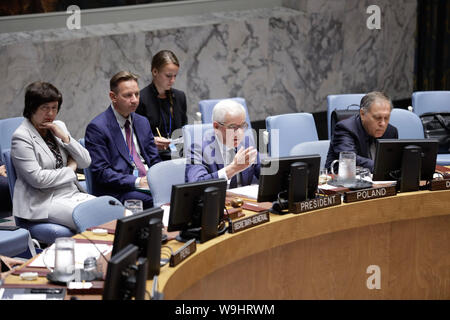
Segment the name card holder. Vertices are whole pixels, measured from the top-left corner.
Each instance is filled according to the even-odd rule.
[[[430,190],[433,191],[442,190],[446,190],[450,189],[450,179],[444,179],[442,180],[433,180],[431,181]]]
[[[315,210],[328,207],[339,205],[342,203],[341,194],[335,194],[331,195],[322,196],[309,200],[298,202],[293,204],[293,212],[291,213],[297,214]]]
[[[191,239],[185,244],[175,252],[171,255],[170,262],[170,267],[174,267],[191,255],[196,252],[196,243],[195,239]]]
[[[387,187],[383,187],[363,189],[354,191],[344,192],[344,202],[348,203],[366,200],[391,196],[397,195],[396,186],[389,186]]]
[[[230,227],[230,233],[236,233],[247,229],[270,221],[269,213],[268,211],[264,211],[253,215],[248,217],[246,217],[236,221],[232,221]]]

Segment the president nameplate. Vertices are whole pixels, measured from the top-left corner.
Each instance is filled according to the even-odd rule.
[[[260,213],[258,213],[248,217],[240,219],[241,220],[233,221],[231,223],[231,233],[236,233],[247,229],[256,226],[270,221],[269,214],[268,210]]]
[[[335,206],[341,204],[341,194],[335,194],[333,195],[321,196],[313,199],[294,203],[293,206],[293,213],[297,214],[315,210]]]
[[[442,190],[446,190],[450,189],[450,179],[446,179],[442,180],[432,180],[430,190],[433,191]]]
[[[179,249],[174,253],[171,255],[170,262],[170,267],[174,267],[191,255],[196,252],[196,244],[195,239],[191,239]]]
[[[397,194],[395,186],[390,186],[388,187],[383,187],[364,189],[353,191],[345,192],[344,197],[344,202],[348,203],[366,200],[386,197],[393,196]]]

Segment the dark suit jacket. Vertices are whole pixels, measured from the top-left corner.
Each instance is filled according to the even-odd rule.
[[[157,98],[158,93],[153,83],[140,90],[140,102],[136,112],[137,113],[145,117],[149,120],[152,131],[154,135],[158,135],[156,128],[158,127],[162,136],[166,135],[165,128],[169,131],[169,125],[165,125],[163,122],[163,117],[167,123],[169,122],[168,117],[169,113],[164,113],[161,117],[161,108],[163,107],[163,103],[167,103],[167,99],[164,100]],[[175,129],[182,128],[187,122],[187,110],[186,97],[183,91],[172,89],[173,105],[174,118],[172,124],[172,132],[168,132],[170,136]]]
[[[206,139],[204,138],[202,147],[195,145],[191,146],[191,157],[186,165],[185,178],[185,182],[192,182],[213,179],[218,179],[218,171],[224,167],[222,156],[220,151],[214,134]],[[256,162],[246,169],[241,172],[241,182],[242,186],[248,185],[258,182],[260,173],[260,160],[258,155]],[[230,188],[237,187],[234,184],[236,180],[236,174],[230,183]],[[238,146],[238,150],[242,146],[246,147],[242,143]]]
[[[368,168],[373,171],[375,161],[369,158],[369,147],[374,138],[368,135],[361,123],[361,119],[359,115],[356,115],[339,122],[336,125],[328,153],[325,167],[329,168],[332,161],[339,159],[339,153],[343,151],[352,151],[356,153],[356,165]],[[389,124],[384,134],[380,139],[398,139],[398,130],[393,126]]]
[[[117,121],[111,106],[107,110],[99,115],[90,122],[86,129],[85,144],[90,154],[92,160],[91,165],[91,169],[93,177],[93,193],[98,196],[103,195],[110,195],[115,197],[120,200],[123,193],[134,190],[136,178],[132,173],[133,167],[129,157],[128,149]],[[154,143],[154,138],[147,119],[137,114],[132,113],[133,132],[136,134],[142,156],[149,167],[161,161],[156,147]]]

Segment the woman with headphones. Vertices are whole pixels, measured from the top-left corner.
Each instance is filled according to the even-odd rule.
[[[169,147],[171,135],[174,130],[182,128],[187,122],[186,109],[187,111],[186,97],[184,92],[173,88],[179,68],[179,62],[174,53],[168,50],[161,50],[152,59],[151,67],[152,77],[152,83],[140,91],[140,102],[136,112],[148,118],[155,139],[155,143],[159,151],[160,156],[162,160],[167,160],[171,158],[171,152]]]

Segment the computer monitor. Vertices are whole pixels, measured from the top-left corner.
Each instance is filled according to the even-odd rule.
[[[272,213],[283,214],[293,210],[293,203],[300,202],[309,199],[315,198],[318,184],[318,179],[321,159],[320,155],[315,154],[313,155],[291,156],[287,157],[263,159],[261,162],[261,172],[259,180],[259,187],[257,201],[260,202],[273,201]],[[272,169],[279,168],[276,170]]]
[[[150,280],[155,274],[159,274],[160,269],[161,251],[161,237],[163,225],[162,223],[163,213],[163,209],[158,207],[145,210],[139,213],[134,214],[130,216],[118,219],[116,227],[113,245],[112,256],[114,255],[129,244],[133,244],[137,246],[139,251],[137,255],[148,259],[148,276]]]
[[[137,300],[144,300],[145,298],[147,274],[147,258],[139,258],[138,253],[139,250],[137,246],[129,244],[118,252],[109,260],[104,285],[103,300],[131,300],[133,297]]]
[[[419,180],[432,180],[436,165],[436,160],[438,148],[438,141],[433,139],[378,139],[376,147],[376,154],[372,181],[380,181],[393,180],[397,181],[397,189],[402,192],[419,190]]]
[[[223,214],[225,206],[225,201],[227,182],[225,179],[208,180],[174,185],[172,187],[168,231],[181,231],[180,235],[177,239],[185,242],[193,238],[202,243],[215,237],[226,230],[217,230],[223,219]]]

